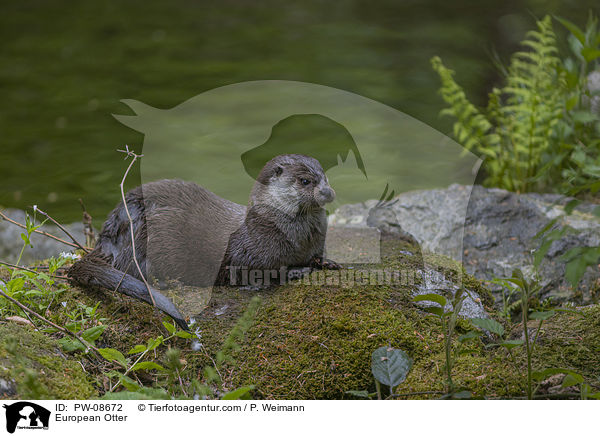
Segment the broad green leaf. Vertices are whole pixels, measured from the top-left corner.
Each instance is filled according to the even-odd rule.
[[[549,310],[551,311],[538,311],[534,312],[529,315],[529,319],[542,320],[546,320],[550,318],[555,315],[556,312],[553,310]]]
[[[508,350],[521,346],[524,344],[524,340],[509,340],[499,343],[498,345],[503,347],[507,349]]]
[[[98,350],[102,356],[107,360],[111,361],[115,361],[122,365],[123,367],[127,368],[127,361],[122,353],[118,350],[111,348],[100,348]]]
[[[225,394],[220,398],[223,400],[234,400],[243,399],[247,397],[250,391],[254,389],[254,385],[250,385],[248,386],[244,386],[233,391],[229,392]]]
[[[444,312],[442,308],[435,306],[431,306],[433,307],[425,307],[421,308],[422,310],[436,315],[441,318],[442,317],[444,316]]]
[[[58,341],[59,345],[60,344],[64,351],[68,353],[76,351],[85,351],[86,347],[78,340],[67,336]]]
[[[155,339],[152,338],[148,339],[147,348],[150,351],[152,351],[163,343],[163,335],[159,336]]]
[[[433,302],[439,304],[442,308],[446,306],[447,302],[446,298],[438,294],[432,293],[427,293],[429,294],[424,294],[418,295],[413,298],[413,301],[417,302],[424,301]]]
[[[141,344],[135,346],[130,350],[129,350],[128,354],[135,354],[143,352],[147,350],[146,346]]]
[[[578,373],[573,372],[569,372],[564,378],[561,387],[565,388],[573,386],[578,385],[584,382],[584,380],[583,376]]]
[[[577,38],[581,44],[585,44],[585,34],[582,29],[581,29],[576,25],[570,21],[566,19],[556,16],[553,17],[558,21]]]
[[[85,340],[89,342],[93,342],[99,338],[102,334],[106,328],[106,326],[102,325],[98,325],[100,326],[95,326],[88,329],[83,332],[81,336]]]
[[[492,319],[480,318],[471,318],[471,323],[478,327],[479,327],[492,333],[494,333],[501,337],[504,335],[504,327],[498,322]]]
[[[186,331],[180,330],[181,331],[177,331],[176,336],[181,338],[188,339],[189,339],[193,337],[192,334]]]
[[[127,376],[123,374],[121,374],[119,378],[119,379],[121,383],[128,391],[133,392],[140,391],[141,387],[136,381]]]
[[[163,321],[162,323],[163,325],[170,334],[174,334],[176,330],[176,329],[174,325],[166,321]]]
[[[381,383],[388,386],[393,387],[398,385],[404,381],[412,366],[413,362],[411,358],[402,350],[389,347],[381,347],[373,352],[371,369],[374,377]]]
[[[346,394],[352,395],[356,397],[362,398],[366,398],[366,399],[370,398],[369,392],[365,390],[360,391],[356,390],[345,391]]]
[[[591,62],[596,59],[600,57],[600,50],[592,48],[593,47],[583,47],[581,51],[581,55],[584,57],[587,62]]]
[[[541,371],[536,371],[532,372],[532,377],[534,380],[541,381],[546,379],[551,376],[558,374],[568,374],[570,373],[579,374],[567,368],[548,368]]]

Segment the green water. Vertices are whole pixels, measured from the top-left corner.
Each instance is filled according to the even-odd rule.
[[[144,136],[118,122],[111,114],[133,114],[120,99],[133,99],[161,109],[170,108],[215,87],[251,80],[280,79],[315,83],[342,89],[382,102],[412,116],[441,131],[448,132],[450,123],[437,115],[443,104],[437,92],[440,83],[428,64],[432,55],[440,55],[475,100],[484,103],[486,92],[499,76],[490,59],[495,50],[504,61],[535,22],[533,17],[553,12],[581,24],[597,1],[467,1],[306,1],[302,2],[192,1],[151,2],[145,1],[24,1],[14,2],[2,1],[0,68],[0,205],[23,208],[37,204],[64,222],[80,219],[79,198],[83,198],[97,225],[119,200],[118,186],[127,163],[115,150],[127,144],[140,151]],[[423,168],[433,186],[443,183],[432,166]],[[131,173],[129,187],[140,182],[139,171]],[[410,153],[402,158],[411,163]]]

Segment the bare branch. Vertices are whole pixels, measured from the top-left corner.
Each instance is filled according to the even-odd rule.
[[[86,247],[85,247],[78,242],[63,226],[48,214],[42,210],[38,207],[35,207],[35,210],[43,215],[47,218],[66,234],[76,245],[79,248],[83,250],[88,254],[91,250]]]
[[[0,265],[4,265],[10,268],[22,270],[38,274],[38,272],[29,268],[28,268],[13,264],[2,261],[0,261]],[[54,275],[47,275],[50,277],[62,280],[68,281],[68,278]]]
[[[139,265],[136,254],[134,228],[133,221],[130,214],[125,197],[124,186],[125,181],[130,170],[137,159],[144,155],[138,155],[131,151],[126,144],[126,150],[116,150],[127,154],[126,158],[133,157],[122,179],[120,186],[122,200],[130,225],[130,237],[131,237],[133,260],[136,266],[140,276],[146,286],[148,293],[150,296],[153,306],[156,307],[156,303],[155,301],[149,285]]]
[[[44,317],[21,303],[15,299],[7,295],[4,291],[0,290],[0,296],[4,297],[15,304],[23,310],[31,314],[44,322],[49,325],[55,328],[63,333],[72,337],[78,340],[87,350],[92,349],[100,358],[101,355],[98,349],[94,346],[76,334],[50,321]]]

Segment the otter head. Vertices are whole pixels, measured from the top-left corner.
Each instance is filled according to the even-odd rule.
[[[258,176],[251,195],[250,206],[263,205],[269,206],[290,215],[296,215],[300,213],[306,213],[321,209],[325,204],[334,200],[335,192],[330,186],[327,178],[319,162],[312,157],[296,154],[289,154],[275,157],[265,164]]]

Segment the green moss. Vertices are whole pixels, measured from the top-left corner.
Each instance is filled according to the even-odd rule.
[[[254,398],[281,399],[350,398],[345,392],[351,390],[376,391],[370,369],[371,353],[380,346],[389,345],[406,351],[414,360],[414,366],[404,383],[397,388],[398,393],[445,390],[445,372],[444,337],[436,318],[421,311],[412,302],[412,291],[419,282],[418,273],[412,283],[371,284],[369,279],[360,280],[352,286],[339,286],[325,281],[316,287],[300,280],[275,289],[257,292],[228,288],[214,289],[208,308],[199,318],[203,347],[198,351],[192,350],[190,341],[175,339],[169,345],[180,349],[183,364],[180,376],[188,394],[193,390],[189,385],[193,379],[204,380],[204,368],[213,364],[227,337],[253,296],[260,295],[262,303],[246,336],[237,340],[239,347],[230,347],[235,363],[227,362],[218,370],[224,385],[214,387],[225,392],[249,384],[257,386],[252,392]],[[16,380],[19,398],[86,398],[103,395],[105,373],[115,367],[104,361],[92,362],[80,355],[92,380],[88,379],[72,356],[65,357],[52,337],[13,324],[0,326],[0,377]],[[56,302],[45,315],[62,326],[69,321],[68,313],[77,309],[80,302],[90,307],[100,301],[97,318],[108,318],[106,331],[97,342],[97,346],[115,348],[126,354],[129,349],[165,332],[160,321],[165,317],[147,305],[112,292],[85,291],[73,287],[60,295],[60,304]],[[566,367],[581,373],[593,386],[600,372],[600,307],[583,309],[583,316],[564,313],[549,320],[543,326],[533,360],[535,370],[551,367]],[[486,347],[482,341],[470,346],[470,352],[457,358],[453,371],[454,383],[478,396],[490,398],[523,396],[525,391],[525,356],[521,349],[513,350],[514,362],[503,348]],[[422,271],[424,264],[441,272],[452,281],[462,280],[466,287],[478,293],[484,304],[491,309],[491,295],[479,281],[466,274],[459,264],[440,256],[426,256],[424,261],[418,249],[405,241],[387,238],[382,241],[382,265],[364,265],[365,270]],[[178,388],[169,385],[169,379],[153,371],[136,374],[145,386],[163,388],[175,393]],[[518,325],[504,325],[511,338],[520,337],[523,328]],[[458,320],[457,335],[473,329],[467,320]],[[155,360],[164,362],[167,347],[158,347]],[[11,352],[11,338],[17,338],[19,353]],[[440,394],[424,394],[410,398],[434,398]],[[316,281],[318,273],[313,273],[309,278]]]
[[[60,347],[55,339],[26,327],[13,324],[0,325],[0,377],[9,380],[14,380],[16,385],[16,398],[27,399],[66,399],[89,398],[94,396],[96,391],[91,382],[78,362],[68,358],[59,351]]]
[[[406,381],[398,389],[399,393],[445,390],[445,361],[443,335],[436,319],[425,314],[411,303],[411,286],[387,286],[363,285],[347,288],[327,285],[316,287],[294,282],[266,296],[255,323],[235,357],[237,363],[226,370],[225,385],[230,388],[251,384],[256,386],[254,397],[270,399],[312,399],[347,398],[346,390],[376,390],[370,370],[370,355],[378,347],[388,345],[405,350],[414,360],[414,366]],[[598,308],[585,310],[585,318],[563,313],[545,324],[534,359],[535,369],[543,369],[549,366],[567,367],[582,373],[590,381],[597,377],[600,360]],[[524,395],[526,379],[525,372],[525,356],[521,349],[513,350],[514,362],[503,348],[487,348],[481,341],[471,347],[472,351],[457,358],[453,372],[454,383],[480,397],[512,397]],[[420,268],[417,257],[398,254],[398,250],[387,250],[386,266]],[[479,292],[484,302],[491,297],[479,281],[461,271],[465,285]],[[219,341],[210,322],[202,326],[209,344],[217,345]],[[463,333],[473,328],[464,320],[458,322],[457,331]],[[221,322],[216,329],[227,331],[227,323]],[[450,274],[445,263],[440,268],[446,275]],[[431,398],[430,394],[413,398]]]

